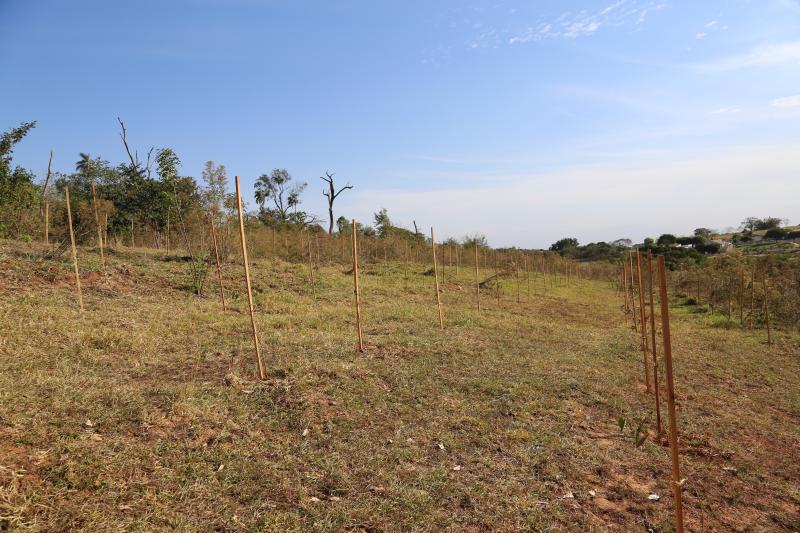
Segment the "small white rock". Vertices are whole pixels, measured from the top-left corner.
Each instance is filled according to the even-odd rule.
[[[648,500],[655,501],[661,500],[660,499],[660,495],[653,493],[648,496]]]

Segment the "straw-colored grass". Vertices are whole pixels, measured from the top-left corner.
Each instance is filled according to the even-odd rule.
[[[222,313],[211,275],[203,298],[191,295],[186,264],[146,251],[107,250],[108,274],[102,275],[98,256],[88,249],[79,250],[87,311],[80,319],[68,262],[42,262],[38,246],[2,241],[0,253],[0,529],[54,531],[254,530],[355,531],[671,530],[672,514],[668,450],[653,435],[638,449],[629,430],[619,431],[620,416],[632,427],[654,423],[653,399],[643,391],[639,336],[624,325],[617,293],[605,283],[581,280],[545,289],[539,277],[517,305],[514,279],[505,279],[500,309],[493,294],[483,293],[484,312],[476,312],[470,271],[447,270],[442,294],[446,329],[440,332],[429,265],[412,265],[405,277],[403,264],[364,264],[361,272],[366,353],[357,353],[351,281],[345,267],[326,266],[317,271],[317,300],[312,297],[306,265],[255,258],[252,275],[268,380],[257,382],[240,264],[227,263],[223,270],[232,311]],[[678,308],[672,318],[687,521],[690,531],[797,531],[800,469],[800,343],[795,335],[777,333],[777,345],[768,350],[763,334],[718,327]]]

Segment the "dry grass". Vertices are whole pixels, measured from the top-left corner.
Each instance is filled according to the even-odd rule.
[[[507,279],[500,310],[494,297],[484,294],[485,311],[477,314],[468,271],[456,280],[449,268],[443,295],[446,331],[439,331],[431,277],[417,264],[406,279],[402,264],[366,265],[362,277],[367,353],[356,353],[350,277],[336,266],[319,270],[316,302],[310,294],[307,265],[258,260],[253,270],[258,316],[269,372],[266,382],[256,382],[240,266],[227,264],[224,272],[234,310],[222,314],[210,276],[206,298],[190,295],[186,265],[142,251],[112,251],[108,276],[99,273],[99,260],[90,250],[80,250],[88,314],[79,319],[68,263],[40,262],[34,246],[2,241],[0,253],[0,529],[51,531],[257,530],[336,531],[670,530],[672,524],[668,450],[652,436],[639,448],[616,426],[619,418],[652,424],[652,397],[643,392],[638,336],[623,324],[617,295],[603,283],[585,281],[543,292],[540,279],[535,293],[517,305],[514,282]],[[770,351],[761,336],[722,327],[677,308],[673,326],[687,515],[690,531],[797,531],[800,463],[800,339],[784,332]]]

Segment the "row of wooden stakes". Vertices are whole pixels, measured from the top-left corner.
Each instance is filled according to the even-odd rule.
[[[621,287],[624,295],[623,308],[627,325],[629,312],[633,315],[633,327],[641,336],[641,346],[643,357],[646,391],[654,395],[658,438],[660,439],[663,431],[661,416],[661,408],[656,341],[656,329],[654,295],[654,273],[652,252],[647,251],[648,286],[645,290],[642,273],[642,255],[637,248],[635,255],[635,268],[633,253],[628,254],[628,258],[622,260],[620,275],[622,279]],[[677,421],[675,403],[673,366],[665,260],[663,256],[657,256],[657,264],[663,349],[663,359],[666,376],[666,385],[669,425],[668,435],[672,466],[672,475],[676,523],[676,530],[680,533],[684,532],[684,522],[682,500],[682,486],[684,481],[681,477],[678,446]],[[636,305],[634,297],[634,284],[638,285],[639,316],[638,323],[636,317]],[[652,385],[649,359],[652,355]],[[649,301],[645,302],[644,294],[646,290],[649,294]],[[634,267],[638,274],[634,282]],[[648,326],[650,330],[650,335],[648,340]]]

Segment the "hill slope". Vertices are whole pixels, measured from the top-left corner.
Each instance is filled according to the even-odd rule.
[[[426,265],[413,265],[407,276],[400,264],[366,265],[361,276],[367,352],[355,352],[351,277],[334,265],[317,271],[316,301],[309,287],[307,266],[261,260],[253,268],[257,313],[269,378],[255,382],[251,340],[239,264],[223,268],[232,311],[222,312],[211,276],[205,298],[190,295],[184,264],[141,251],[112,251],[107,275],[101,274],[96,254],[80,249],[87,313],[80,320],[68,262],[44,262],[30,245],[0,242],[0,528],[51,530],[318,530],[323,531],[601,529],[669,531],[672,521],[668,449],[653,435],[638,449],[628,431],[620,433],[618,419],[653,424],[653,399],[643,391],[638,336],[623,323],[617,294],[605,283],[584,281],[545,289],[538,278],[516,304],[516,284],[506,279],[501,302],[484,293],[482,313],[475,310],[470,272],[447,272],[443,295],[446,330],[438,330],[431,276]],[[800,429],[800,341],[784,333],[770,352],[757,334],[718,327],[677,308],[673,328],[687,520],[690,530],[799,529]]]

